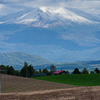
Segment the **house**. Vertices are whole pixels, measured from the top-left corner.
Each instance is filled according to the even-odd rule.
[[[33,75],[30,77],[35,77],[44,76],[48,75],[45,73],[37,73]]]
[[[54,74],[55,75],[62,74],[66,74],[66,71],[62,70],[57,70],[59,71],[55,71]]]

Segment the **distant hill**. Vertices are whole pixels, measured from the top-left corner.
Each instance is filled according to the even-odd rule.
[[[32,64],[33,65],[36,70],[37,68],[37,70],[41,68],[41,69],[46,68],[49,70],[50,69],[50,65],[53,64],[56,66],[57,70],[62,70],[60,69],[64,70],[67,70],[71,72],[72,71],[76,68],[79,68],[79,70],[83,70],[81,69],[86,68],[89,70],[94,70],[95,68],[99,68],[100,70],[100,60],[92,61],[86,61],[72,62],[58,63],[54,63],[43,58],[39,56],[35,55],[31,55],[26,53],[20,52],[11,52],[7,53],[0,53],[0,65],[7,65],[12,66],[16,69],[21,69],[24,65],[25,60],[28,64]]]
[[[59,63],[54,64],[57,68],[58,70],[62,70],[60,69],[65,70],[72,71],[76,68],[80,69],[78,70],[83,70],[81,69],[85,68],[90,71],[95,69],[96,68],[100,69],[100,60],[96,60],[98,61],[85,61],[73,62]]]
[[[45,59],[39,56],[27,54],[22,52],[11,52],[7,53],[0,53],[0,65],[8,65],[12,66],[16,69],[20,69],[23,67],[25,60],[28,64],[32,64],[33,66],[42,65],[48,64],[52,64],[52,62]]]
[[[100,60],[96,60],[98,61],[86,61],[72,62],[58,63],[53,63],[53,65],[55,65],[58,71],[59,70],[66,70],[67,72],[67,70],[71,72],[74,71],[75,68],[78,68],[81,72],[85,67],[88,71],[92,71],[96,68],[98,68],[100,71]],[[47,68],[49,70],[50,68],[50,64],[46,64],[48,65],[40,65],[34,67],[38,69],[41,68]]]

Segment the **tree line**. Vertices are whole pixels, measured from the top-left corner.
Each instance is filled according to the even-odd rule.
[[[76,74],[94,74],[95,73],[100,74],[100,70],[97,68],[96,67],[94,71],[90,71],[90,72],[85,68],[81,71],[80,72],[78,68],[75,68],[73,72],[71,73]]]
[[[6,65],[0,65],[0,73],[5,74],[19,76],[26,77],[30,77],[35,74],[38,73],[46,73],[47,75],[51,75],[57,70],[56,67],[57,66],[52,65],[50,66],[50,70],[45,69],[47,68],[37,70],[36,71],[32,65],[28,65],[27,61],[26,63],[25,61],[24,64],[23,68],[19,71],[20,70],[16,70],[12,67],[14,66],[8,66],[10,65],[4,66]],[[87,74],[91,73],[89,74],[98,73],[99,75],[100,71],[98,68],[95,68],[95,70],[90,72],[85,68],[81,71],[80,72],[78,68],[75,68],[73,72],[71,73],[74,74]],[[69,71],[66,71],[66,74],[69,74]]]
[[[34,67],[30,64],[29,66],[27,62],[24,62],[24,65],[22,69],[20,70],[15,70],[13,66],[8,66],[10,65],[4,66],[6,65],[0,65],[0,73],[5,74],[19,76],[26,77],[30,77],[34,74],[39,73],[46,73],[47,75],[51,75],[56,71],[56,67],[53,65],[50,66],[50,71],[45,68],[43,69],[39,69],[39,71],[34,69]]]

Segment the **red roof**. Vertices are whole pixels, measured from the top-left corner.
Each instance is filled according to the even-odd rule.
[[[58,74],[62,72],[63,72],[63,70],[59,70],[59,71],[54,72],[54,74]]]

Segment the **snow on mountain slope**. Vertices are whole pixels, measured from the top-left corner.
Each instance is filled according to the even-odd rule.
[[[74,22],[84,22],[82,23],[87,22],[91,22],[89,20],[80,16],[79,16],[72,12],[66,9],[62,8],[50,9],[45,8],[47,7],[41,7],[39,8],[45,12],[45,13],[49,11],[50,13],[57,14],[60,19],[64,18],[68,20],[70,20]]]
[[[45,7],[39,7],[41,8],[37,8],[25,9],[17,13],[13,14],[10,15],[5,17],[1,18],[3,20],[0,20],[0,22],[9,23],[24,24],[33,25],[31,26],[40,27],[45,27],[57,25],[64,25],[62,24],[70,25],[74,23],[83,24],[97,23],[93,21],[85,18],[76,14],[73,12],[64,8],[55,8],[47,7],[49,8]]]
[[[81,16],[87,19],[94,21],[100,22],[100,16],[99,15],[91,14],[85,12],[81,10],[73,8],[65,8],[69,10],[70,10],[70,11],[75,13],[76,15]]]

